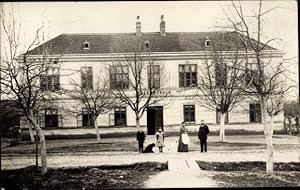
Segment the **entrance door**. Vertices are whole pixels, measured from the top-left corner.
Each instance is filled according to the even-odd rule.
[[[152,106],[147,108],[147,134],[150,135],[154,135],[156,131],[160,128],[162,128],[163,131],[163,107],[161,106]]]

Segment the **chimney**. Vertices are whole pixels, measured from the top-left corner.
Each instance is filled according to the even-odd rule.
[[[141,22],[139,20],[140,16],[137,16],[136,27],[136,36],[141,36],[142,35],[141,30]]]
[[[166,34],[165,30],[165,26],[164,15],[161,15],[160,29],[160,34],[163,36],[167,35]]]

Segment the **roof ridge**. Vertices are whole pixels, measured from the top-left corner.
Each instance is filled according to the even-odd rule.
[[[135,32],[123,32],[113,33],[115,32],[109,33],[95,33],[97,32],[93,33],[94,32],[90,33],[63,33],[60,35],[112,35],[129,34],[135,34]],[[208,32],[200,31],[198,32],[165,32],[168,34],[193,34],[210,33],[230,33],[235,31],[210,31]],[[161,32],[142,32],[142,34],[158,34]],[[59,34],[58,36],[60,36]]]

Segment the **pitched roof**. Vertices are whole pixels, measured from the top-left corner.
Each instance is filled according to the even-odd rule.
[[[205,42],[208,38],[211,42],[218,41],[222,43],[220,47],[224,50],[234,50],[238,44],[241,45],[241,42],[236,43],[237,37],[234,32],[172,32],[168,33],[164,36],[161,36],[159,32],[154,32],[150,33],[143,33],[142,36],[136,36],[135,33],[121,33],[99,34],[62,34],[35,48],[27,54],[40,54],[45,47],[50,48],[51,54],[86,54],[109,53],[113,53],[117,51],[113,48],[121,41],[133,39],[139,39],[143,41],[151,41],[151,52],[173,52],[196,51],[206,51],[209,49],[205,46]],[[83,44],[87,41],[90,45],[89,49],[84,49]],[[268,46],[264,49],[272,50],[276,50],[275,48]],[[123,51],[125,52],[131,51],[128,49]]]

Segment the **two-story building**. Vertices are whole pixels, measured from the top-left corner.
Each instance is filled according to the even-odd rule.
[[[62,88],[71,88],[70,79],[78,81],[89,88],[93,88],[97,77],[107,73],[106,67],[111,65],[116,55],[121,54],[115,52],[113,46],[121,39],[125,39],[138,38],[144,41],[147,46],[151,46],[151,56],[156,62],[164,66],[166,73],[167,85],[161,88],[160,93],[167,93],[166,99],[148,108],[146,112],[141,119],[141,124],[149,134],[153,134],[156,128],[163,126],[164,131],[176,130],[183,120],[189,125],[191,129],[197,129],[200,122],[203,118],[211,126],[211,130],[217,130],[220,117],[217,112],[213,112],[199,105],[195,99],[195,92],[199,74],[199,67],[207,57],[210,50],[210,45],[216,38],[221,39],[220,36],[228,42],[237,38],[234,32],[166,32],[165,22],[162,18],[158,26],[160,32],[153,32],[143,33],[141,29],[141,22],[137,20],[135,33],[86,34],[62,34],[31,51],[32,56],[39,56],[40,48],[44,45],[51,44],[53,56],[62,55],[61,62],[61,67],[54,69],[49,75],[47,81],[41,81],[41,85],[49,90],[58,91]],[[260,105],[258,101],[246,99],[226,115],[226,121],[227,129],[263,131]],[[91,118],[82,106],[82,113],[75,116],[64,112],[54,107],[50,107],[39,113],[39,124],[47,129],[54,129],[67,128],[71,129],[80,128],[80,129],[91,128]],[[121,130],[125,130],[129,128],[135,129],[135,117],[134,113],[129,106],[116,107],[107,113],[100,115],[97,122],[99,127],[110,128],[117,128]],[[268,46],[264,52],[264,57],[273,61],[277,61],[282,59],[283,53],[280,51]],[[283,118],[283,112],[276,117],[275,121],[279,127],[282,126]],[[228,46],[223,50],[225,53],[233,50],[235,44],[232,42],[232,47]],[[64,104],[72,104],[73,99],[64,99]],[[130,71],[125,69],[120,75],[127,75]],[[70,70],[75,71],[81,71],[68,74]],[[24,120],[22,120],[20,125],[25,125]],[[251,52],[249,56],[251,60]]]

